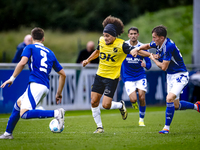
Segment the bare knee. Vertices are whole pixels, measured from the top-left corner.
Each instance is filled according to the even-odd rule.
[[[103,103],[105,104],[102,104],[102,107],[105,109],[110,109],[111,108],[111,104],[107,103]]]
[[[91,106],[94,107],[98,107],[99,103],[99,102],[93,99],[91,99]]]
[[[28,111],[28,109],[21,109],[20,112],[20,117],[22,118],[24,117],[22,117],[24,113]]]
[[[175,100],[174,103],[175,110],[178,110],[179,108],[179,100]]]

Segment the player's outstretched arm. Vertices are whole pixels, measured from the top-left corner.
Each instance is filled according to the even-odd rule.
[[[135,56],[139,55],[143,57],[149,57],[150,55],[150,53],[145,51],[141,51],[144,50],[146,50],[151,48],[150,45],[151,44],[145,44],[143,45],[139,46],[141,47],[136,47],[130,51],[130,53],[133,57],[137,57]]]
[[[4,88],[8,83],[8,87],[10,87],[13,83],[15,79],[23,69],[27,62],[28,62],[28,58],[24,56],[23,56],[20,61],[17,65],[11,77],[9,78],[11,79],[6,80],[1,86],[1,88]]]
[[[59,83],[56,95],[56,101],[57,105],[59,103],[61,103],[62,98],[62,94],[63,88],[65,83],[66,75],[63,69],[59,71],[58,74],[60,75],[59,78]]]
[[[98,57],[99,57],[100,50],[99,52],[99,50],[95,50],[89,57],[90,58],[88,58],[82,62],[83,67],[84,67],[89,63],[91,63],[89,62],[97,58]]]

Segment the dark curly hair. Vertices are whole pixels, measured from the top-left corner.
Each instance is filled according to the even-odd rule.
[[[124,31],[124,25],[122,21],[118,18],[114,17],[110,15],[109,17],[108,15],[107,19],[106,17],[102,24],[105,29],[105,26],[108,24],[114,24],[116,27],[117,36],[121,35]]]

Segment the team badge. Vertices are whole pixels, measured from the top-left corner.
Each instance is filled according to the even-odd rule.
[[[114,52],[118,52],[118,49],[116,48],[113,49]]]

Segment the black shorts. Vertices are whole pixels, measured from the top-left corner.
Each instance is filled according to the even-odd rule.
[[[118,84],[119,78],[115,79],[112,79],[106,78],[96,75],[95,78],[94,82],[92,86],[92,92],[97,92],[95,93],[103,94],[111,98],[113,98],[114,94]]]

